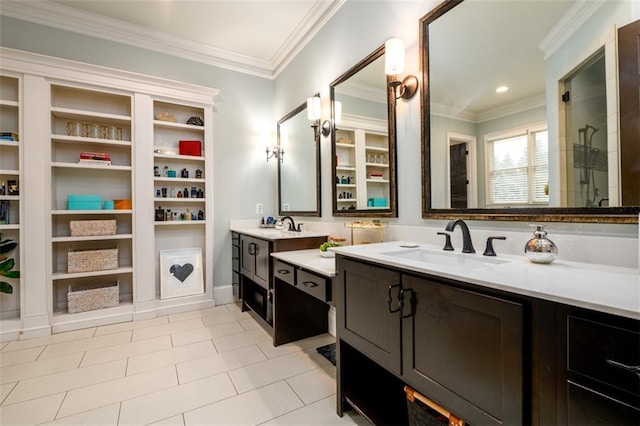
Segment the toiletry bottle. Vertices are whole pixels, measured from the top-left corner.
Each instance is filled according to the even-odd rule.
[[[548,264],[552,263],[557,258],[558,252],[557,246],[552,241],[547,238],[547,233],[544,228],[544,225],[530,225],[532,228],[535,227],[534,238],[530,239],[525,245],[524,250],[527,257],[532,263]]]

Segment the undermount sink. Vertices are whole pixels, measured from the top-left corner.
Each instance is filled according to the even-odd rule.
[[[479,255],[456,253],[432,250],[423,248],[417,248],[413,249],[405,249],[396,251],[381,253],[383,255],[390,256],[402,259],[436,265],[459,267],[467,269],[474,268],[493,266],[510,262],[509,260]]]
[[[266,237],[272,237],[270,238],[279,237],[286,237],[300,235],[300,233],[298,232],[282,230],[274,229],[266,229],[258,231],[260,234]]]

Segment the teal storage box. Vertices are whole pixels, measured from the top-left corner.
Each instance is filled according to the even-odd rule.
[[[387,205],[387,199],[385,198],[369,198],[368,201],[367,205],[370,207],[386,207]]]
[[[86,194],[73,195],[69,194],[68,197],[68,210],[102,210],[102,199],[100,195],[84,195]]]

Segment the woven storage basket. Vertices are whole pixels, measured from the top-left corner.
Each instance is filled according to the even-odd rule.
[[[113,220],[96,220],[70,221],[70,230],[71,236],[91,236],[116,235],[116,219]]]
[[[95,271],[118,269],[118,247],[106,249],[69,251],[68,254],[68,273],[88,272]]]
[[[92,286],[75,287],[69,286],[67,296],[68,314],[76,313],[106,308],[119,306],[119,282],[109,283]]]

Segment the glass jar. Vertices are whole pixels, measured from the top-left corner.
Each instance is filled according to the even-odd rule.
[[[101,138],[102,136],[101,126],[95,123],[90,123],[85,125],[85,136],[91,138]]]
[[[121,140],[122,138],[122,129],[113,125],[109,125],[107,126],[103,126],[102,129],[102,138],[106,139],[115,140]]]
[[[67,128],[66,126],[68,136],[77,136],[79,137],[84,136],[84,127],[82,123],[77,121],[71,121],[67,123]]]

